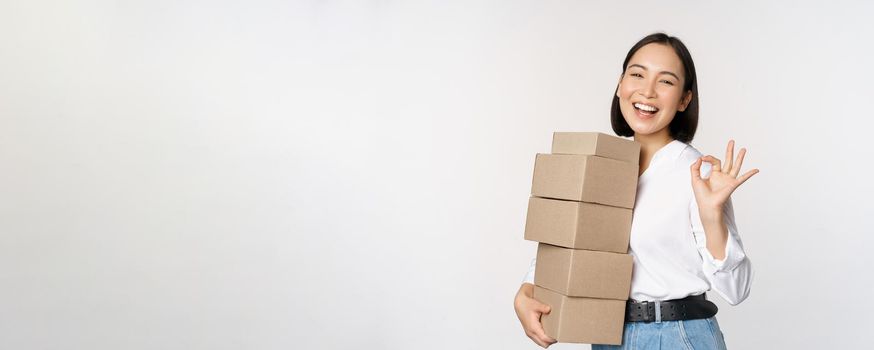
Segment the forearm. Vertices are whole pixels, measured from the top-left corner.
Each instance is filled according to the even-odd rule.
[[[744,251],[743,246],[737,231],[731,199],[729,198],[722,206],[706,206],[700,209],[693,200],[692,209],[698,214],[693,220],[693,233],[696,238],[696,244],[702,258],[702,269],[714,290],[732,305],[736,305],[746,299],[749,294],[753,276],[752,266]]]
[[[725,260],[725,253],[728,236],[728,230],[724,219],[724,215],[721,209],[700,209],[700,215],[706,238],[706,245],[708,250],[715,260]]]

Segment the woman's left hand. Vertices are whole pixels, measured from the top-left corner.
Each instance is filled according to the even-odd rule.
[[[757,169],[752,169],[738,177],[746,151],[743,147],[738,153],[737,160],[733,162],[734,145],[734,141],[730,140],[727,147],[725,159],[729,162],[723,167],[720,160],[710,155],[699,158],[691,167],[692,181],[693,190],[700,210],[721,212],[722,206],[728,199],[735,189],[751,177],[760,171]],[[706,161],[712,165],[712,170],[710,176],[706,179],[702,178],[700,172],[701,164]]]

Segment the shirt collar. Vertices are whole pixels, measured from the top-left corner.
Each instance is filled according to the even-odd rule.
[[[687,144],[677,140],[672,140],[671,142],[659,149],[653,157],[653,160],[664,158],[664,159],[671,160],[676,159],[687,146]]]

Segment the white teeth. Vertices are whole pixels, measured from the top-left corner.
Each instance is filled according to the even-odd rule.
[[[639,103],[635,103],[634,106],[642,110],[646,111],[653,112],[657,111],[657,108],[647,105]]]

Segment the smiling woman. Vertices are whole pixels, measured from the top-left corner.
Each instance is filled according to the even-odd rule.
[[[680,40],[660,32],[642,38],[627,54],[612,103],[611,120],[614,131],[619,136],[632,137],[642,145],[639,166],[640,175],[632,220],[629,253],[633,258],[633,269],[628,310],[653,308],[652,318],[642,318],[631,312],[625,315],[625,327],[621,346],[593,344],[593,349],[725,349],[724,338],[715,317],[718,308],[705,295],[711,289],[733,306],[741,302],[749,295],[753,271],[737,230],[730,195],[744,182],[758,172],[755,168],[740,176],[740,171],[746,151],[742,148],[734,159],[734,141],[728,141],[724,167],[718,158],[703,155],[688,143],[694,138],[698,121],[697,77],[691,55]],[[549,307],[533,298],[535,259],[515,299],[516,312],[528,336],[545,348],[556,341],[543,332],[539,316],[550,312]],[[669,313],[674,309],[686,310],[683,314]]]
[[[612,103],[611,122],[615,132],[620,136],[634,136],[636,127],[653,131],[661,130],[669,124],[667,131],[672,138],[688,144],[693,138],[698,124],[698,101],[697,76],[691,55],[682,42],[678,39],[661,34],[655,34],[644,38],[632,47],[623,64],[623,71]],[[661,118],[654,121],[650,113],[660,112]],[[625,116],[637,116],[637,118],[629,118]],[[638,96],[632,96],[636,91]]]

